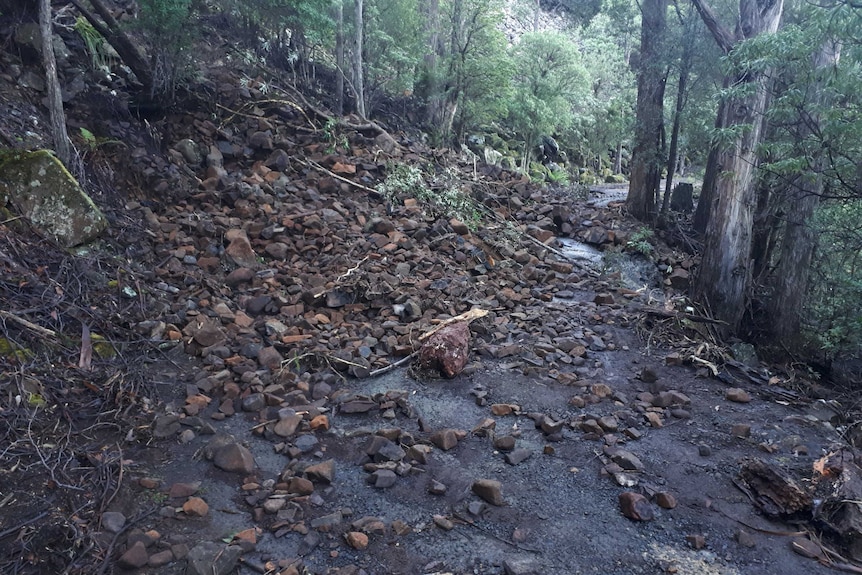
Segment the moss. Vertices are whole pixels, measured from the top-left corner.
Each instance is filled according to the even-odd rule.
[[[89,196],[85,194],[75,179],[51,151],[24,152],[15,150],[0,151],[0,196],[5,197],[4,205],[10,203],[38,229],[65,247],[71,247],[91,240],[107,228],[107,220]]]

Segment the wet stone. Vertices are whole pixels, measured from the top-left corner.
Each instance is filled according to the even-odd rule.
[[[304,471],[310,480],[325,483],[332,483],[335,472],[335,461],[331,459],[311,466]]]
[[[436,480],[432,480],[429,485],[428,490],[429,493],[435,495],[442,495],[446,493],[447,489],[446,485]]]

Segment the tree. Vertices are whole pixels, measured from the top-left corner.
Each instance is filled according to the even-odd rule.
[[[726,77],[726,89],[717,120],[716,141],[710,156],[716,176],[710,183],[712,189],[708,190],[706,179],[700,201],[712,201],[702,259],[695,285],[695,296],[709,305],[715,317],[724,321],[732,333],[738,329],[746,309],[749,284],[751,276],[750,261],[753,228],[755,168],[757,163],[757,147],[761,141],[763,117],[767,107],[768,69],[758,67],[756,62],[752,62]],[[776,32],[783,9],[783,0],[740,0],[736,29],[732,33],[719,21],[713,9],[702,0],[693,0],[703,21],[724,53],[728,53],[741,41]]]
[[[354,0],[354,27],[353,76],[353,80],[356,102],[356,110],[359,116],[365,120],[366,116],[364,83],[363,54],[363,33],[364,29],[363,18],[363,0]]]
[[[663,104],[666,82],[668,73],[662,57],[663,40],[666,28],[666,0],[643,0],[642,7],[641,47],[637,59],[637,103],[634,146],[629,191],[625,205],[632,216],[642,221],[651,222],[655,219],[655,205],[660,183],[664,157],[663,140],[662,136],[664,120]]]
[[[71,166],[71,146],[66,126],[66,120],[57,73],[56,62],[53,45],[52,13],[50,0],[40,0],[39,9],[39,25],[41,37],[41,47],[43,64],[45,69],[51,127],[55,150],[59,159],[67,166]]]
[[[573,108],[587,93],[589,86],[586,72],[580,62],[580,56],[574,43],[562,34],[554,32],[524,34],[513,50],[514,71],[513,90],[509,111],[509,121],[523,140],[525,146],[522,164],[526,169],[532,150],[540,136],[567,128],[573,120]]]

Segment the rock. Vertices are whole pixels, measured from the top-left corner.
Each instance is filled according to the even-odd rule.
[[[510,451],[515,448],[516,440],[513,436],[509,435],[501,436],[495,438],[493,444],[495,449],[502,451]]]
[[[73,247],[93,240],[108,228],[108,221],[74,178],[52,152],[41,150],[36,152],[8,151],[0,154],[0,208],[5,208],[8,202],[41,233],[51,238],[64,247]]]
[[[335,461],[332,459],[310,466],[306,468],[305,473],[311,481],[313,481],[331,484],[334,479],[335,471]]]
[[[700,550],[704,548],[706,544],[705,536],[700,534],[693,534],[685,536],[685,539],[688,544],[692,548],[696,550]]]
[[[234,545],[223,545],[208,541],[203,541],[190,550],[187,556],[187,563],[185,575],[228,575],[234,571],[242,554],[241,547]]]
[[[751,434],[751,425],[747,424],[734,424],[731,429],[731,435],[738,438],[748,438]]]
[[[469,356],[470,334],[468,324],[464,322],[459,322],[444,327],[435,333],[425,341],[419,351],[418,362],[423,369],[437,369],[448,378],[452,378],[459,374],[467,363]]]
[[[299,425],[303,421],[303,416],[296,413],[291,410],[290,412],[283,415],[275,425],[272,432],[281,437],[290,437],[295,433]]]
[[[499,481],[487,479],[480,479],[473,483],[471,488],[472,492],[490,504],[497,506],[503,506],[505,502],[502,495],[502,486]]]
[[[147,565],[150,567],[161,567],[167,565],[175,560],[173,552],[170,550],[165,550],[158,552],[154,553],[149,557]]]
[[[437,526],[445,531],[451,531],[454,527],[454,523],[448,518],[444,516],[440,515],[433,515],[433,521]]]
[[[382,489],[392,487],[397,482],[397,476],[394,471],[383,469],[378,469],[369,476],[369,481],[375,488]]]
[[[728,388],[725,393],[725,398],[730,401],[740,403],[747,403],[751,401],[751,397],[749,393],[741,388]]]
[[[190,496],[195,494],[200,488],[202,482],[198,481],[197,482],[185,483],[180,482],[172,484],[167,495],[171,498],[187,498]]]
[[[261,349],[258,353],[257,360],[260,365],[267,368],[272,372],[278,371],[282,367],[283,358],[280,352],[275,347],[269,346]]]
[[[649,521],[653,519],[655,515],[652,507],[648,501],[643,495],[633,492],[624,492],[619,495],[619,506],[624,516],[630,519],[638,521]]]
[[[656,503],[660,508],[666,509],[674,509],[677,505],[677,501],[674,495],[668,492],[660,492],[655,495]]]
[[[750,548],[754,548],[756,545],[756,541],[753,535],[747,531],[740,528],[734,533],[734,538],[738,543],[744,547]]]
[[[544,572],[541,567],[535,559],[531,557],[512,557],[504,559],[503,566],[505,575],[540,575]]]
[[[632,453],[626,450],[620,449],[613,449],[608,454],[612,461],[618,465],[624,470],[631,471],[642,471],[644,467],[643,463]]]
[[[225,249],[225,255],[238,266],[253,269],[259,267],[258,258],[252,247],[249,239],[245,231],[241,229],[231,229],[226,232],[225,237],[230,244]]]
[[[245,283],[251,283],[255,276],[255,272],[251,269],[246,267],[239,267],[232,271],[226,276],[224,281],[226,285],[233,288]]]
[[[117,533],[121,532],[126,523],[126,518],[124,514],[119,512],[104,512],[101,517],[102,528],[111,533]]]
[[[640,375],[640,379],[645,383],[653,383],[657,381],[658,377],[657,373],[652,367],[646,367],[641,370]]]
[[[127,550],[122,554],[118,561],[118,565],[124,569],[136,569],[142,567],[147,564],[149,557],[146,547],[142,541],[137,541]]]
[[[192,517],[204,517],[208,512],[209,508],[207,503],[202,498],[196,497],[191,497],[182,505],[183,512]]]
[[[362,550],[366,549],[369,543],[369,539],[367,535],[363,533],[355,531],[351,531],[345,535],[345,539],[348,545],[354,549],[358,550]]]
[[[428,488],[428,492],[433,495],[442,495],[446,493],[447,489],[446,485],[436,480],[431,480]]]
[[[450,429],[444,429],[438,431],[431,435],[430,440],[433,444],[444,451],[447,451],[455,447],[460,439],[466,436],[466,432],[460,430]]]
[[[252,473],[254,469],[254,459],[250,451],[244,446],[234,441],[220,447],[213,451],[213,463],[219,468],[229,472],[242,473],[247,475]]]
[[[528,449],[523,448],[519,448],[506,455],[506,461],[511,465],[516,465],[526,460],[532,455],[532,451]]]
[[[303,496],[312,494],[314,491],[314,487],[313,482],[308,479],[300,477],[292,477],[288,484],[288,492]]]

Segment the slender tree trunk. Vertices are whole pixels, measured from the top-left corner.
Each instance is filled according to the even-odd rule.
[[[824,184],[822,174],[824,152],[820,149],[818,158],[814,158],[813,173],[800,176],[793,196],[788,204],[788,211],[776,276],[777,284],[770,304],[773,332],[780,340],[792,345],[798,339],[802,309],[809,282],[809,273],[816,240],[810,221],[819,203]],[[824,86],[828,70],[839,61],[841,46],[828,40],[821,48],[815,58],[815,68],[817,75],[815,86],[816,99],[815,104],[823,106],[826,102]],[[814,116],[806,126],[809,135],[819,128],[820,121],[819,116]]]
[[[426,92],[425,97],[426,101],[425,120],[427,125],[438,131],[443,122],[445,95],[441,93],[439,74],[439,61],[444,52],[443,44],[440,37],[441,33],[440,13],[439,0],[430,0],[424,3],[425,17],[425,31],[428,42],[428,50],[424,57],[424,64],[426,80]]]
[[[751,84],[751,90],[742,91],[740,96],[728,98],[722,107],[722,114],[717,123],[720,128],[735,129],[736,136],[729,142],[725,141],[715,148],[715,163],[718,169],[715,181],[714,202],[707,226],[703,256],[695,286],[696,296],[709,305],[715,317],[726,322],[730,333],[738,330],[746,309],[751,275],[751,252],[755,199],[755,172],[757,161],[756,147],[760,143],[763,124],[761,120],[766,110],[768,90],[766,74],[750,72],[734,77],[732,85]],[[717,20],[712,9],[701,0],[693,0],[706,25],[722,48],[729,51],[736,42],[762,34],[773,33],[777,30],[783,8],[783,0],[764,2],[756,0],[740,0],[739,19],[735,35],[727,31]]]
[[[52,13],[50,0],[40,0],[39,7],[39,25],[41,37],[42,59],[45,71],[48,94],[48,101],[52,135],[56,153],[61,162],[67,166],[71,166],[71,146],[66,125],[66,120],[57,73],[56,62],[53,45]]]
[[[705,234],[710,218],[714,201],[716,197],[715,187],[720,169],[718,162],[718,151],[717,147],[713,146],[708,153],[703,182],[701,191],[693,219],[693,226],[695,230],[701,234]],[[719,104],[715,126],[716,129],[720,128],[720,122],[724,115],[724,108],[725,104],[723,100]],[[725,79],[723,89],[729,88],[729,80]]]
[[[539,32],[540,23],[541,7],[541,0],[535,0],[535,6],[533,18],[533,32]]]
[[[614,166],[613,170],[615,174],[622,174],[622,152],[623,146],[621,141],[617,143],[615,155]]]
[[[663,122],[663,103],[666,80],[666,73],[660,55],[666,27],[666,10],[667,0],[642,0],[642,13],[641,48],[638,58],[638,84],[635,141],[632,158],[630,183],[626,206],[632,216],[642,221],[652,223],[655,217],[655,199],[659,190],[663,160],[662,140]]]
[[[359,116],[364,119],[366,118],[366,112],[363,75],[363,0],[354,0],[355,18],[354,55],[353,54],[354,74],[354,89],[356,93],[356,109]]]
[[[336,41],[336,64],[337,68],[336,85],[336,114],[340,116],[344,113],[344,80],[345,58],[344,27],[344,19],[343,0],[335,0]]]

